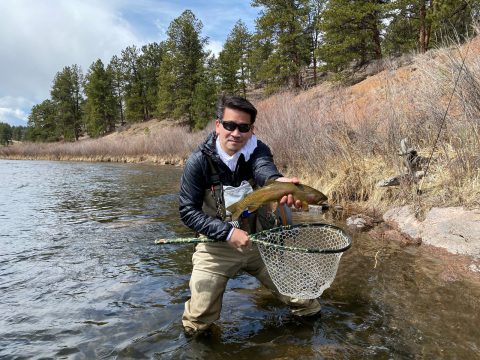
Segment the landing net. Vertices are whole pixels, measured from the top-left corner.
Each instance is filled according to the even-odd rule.
[[[351,239],[343,230],[333,225],[318,223],[281,226],[250,235],[251,241],[257,244],[261,255],[266,265],[267,270],[280,293],[299,299],[313,299],[319,297],[331,284],[335,278],[341,256],[351,245]],[[211,239],[201,237],[199,238],[169,239],[159,239],[154,242],[157,244],[173,244],[207,242],[216,242]]]
[[[256,242],[271,278],[281,294],[301,299],[313,299],[319,297],[332,283],[336,275],[342,253],[351,246],[351,239],[343,230],[332,225],[316,223],[317,224],[302,224],[279,227],[252,235],[252,240]]]

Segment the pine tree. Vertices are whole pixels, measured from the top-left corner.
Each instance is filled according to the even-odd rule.
[[[87,98],[85,104],[85,122],[87,131],[90,136],[95,136],[102,135],[115,129],[115,123],[116,107],[115,98],[113,90],[113,74],[109,71],[105,69],[102,61],[99,59],[91,65],[85,79],[85,93]]]
[[[199,77],[199,82],[196,84],[192,104],[192,113],[193,129],[204,129],[208,122],[214,118],[215,110],[215,105],[218,91],[217,88],[217,84],[215,80],[216,74],[216,65],[214,56],[210,56],[207,60],[205,67]]]
[[[126,71],[123,63],[120,58],[114,55],[111,60],[106,69],[112,74],[112,84],[113,90],[116,106],[116,118],[120,118],[120,124],[123,126],[125,123],[125,98],[126,76]]]
[[[12,140],[12,128],[9,124],[1,122],[0,123],[0,145],[2,145],[6,146],[10,144]]]
[[[431,47],[441,43],[447,39],[453,39],[461,41],[465,40],[471,30],[471,26],[476,16],[480,15],[480,0],[397,0],[390,3],[389,7],[391,14],[391,20],[387,28],[384,46],[385,50],[390,54],[397,55],[409,51],[416,50],[422,53],[427,51]]]
[[[144,107],[145,119],[150,119],[156,115],[159,85],[159,80],[158,76],[164,50],[164,43],[151,43],[143,46],[142,45],[141,54],[138,60],[139,70],[143,85],[144,91]]]
[[[256,35],[258,43],[265,46],[272,45],[271,51],[258,74],[261,79],[266,82],[268,87],[267,91],[272,91],[282,86],[287,86],[293,88],[298,88],[302,86],[301,79],[301,73],[305,66],[309,66],[309,37],[307,29],[309,10],[309,0],[252,0],[252,6],[262,6],[261,16],[256,21],[257,34]],[[260,51],[265,54],[266,47]]]
[[[160,67],[159,74],[158,109],[162,117],[186,118],[191,127],[194,127],[192,108],[195,89],[201,77],[206,56],[203,48],[208,40],[200,35],[203,25],[190,10],[185,10],[179,17],[173,20],[168,29],[164,57]]]
[[[28,128],[25,136],[27,140],[34,141],[57,141],[60,139],[62,132],[62,127],[57,122],[57,111],[54,102],[48,99],[41,103],[33,106],[30,114],[28,118]]]
[[[326,6],[328,0],[311,0],[309,3],[310,10],[309,11],[307,28],[310,40],[310,55],[311,59],[310,61],[313,71],[313,84],[316,85],[317,83],[317,67],[321,60],[319,57],[319,50],[321,39],[321,18]]]
[[[125,84],[125,116],[128,122],[135,122],[141,120],[147,120],[148,118],[147,112],[145,107],[146,99],[146,93],[141,70],[139,65],[140,51],[136,46],[129,46],[121,52],[121,60],[123,65]]]
[[[323,44],[320,48],[321,57],[326,63],[326,68],[335,71],[341,71],[353,65],[357,67],[365,64],[371,60],[382,58],[381,39],[382,21],[384,17],[384,0],[361,0],[357,1],[343,0],[330,0],[323,14],[322,26],[321,27],[324,32]]]
[[[24,141],[27,129],[27,127],[25,126],[12,126],[12,140],[19,141]]]
[[[246,91],[250,80],[249,59],[249,55],[251,44],[251,35],[243,22],[240,19],[234,26],[232,30],[228,36],[223,48],[218,57],[218,73],[221,84],[220,89],[224,92],[231,94],[236,94],[246,96]]]
[[[270,80],[270,76],[265,65],[270,56],[273,52],[275,47],[273,40],[270,38],[261,37],[259,33],[253,33],[251,40],[251,48],[248,59],[248,67],[250,70],[250,82],[257,88],[274,82]],[[275,86],[269,86],[274,90]]]
[[[51,91],[51,98],[55,105],[57,120],[57,125],[61,130],[62,136],[64,140],[78,140],[82,133],[83,129],[81,108],[83,100],[81,83],[83,82],[83,75],[81,69],[78,65],[65,66],[62,71],[56,74],[53,83]]]

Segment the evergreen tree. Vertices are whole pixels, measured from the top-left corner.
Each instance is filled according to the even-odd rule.
[[[148,112],[145,105],[146,103],[146,93],[142,73],[139,62],[140,54],[140,50],[135,46],[130,46],[122,51],[121,56],[124,71],[125,85],[125,116],[128,122],[135,122],[139,120],[148,120]]]
[[[321,58],[326,64],[327,69],[335,71],[341,71],[352,65],[357,66],[361,66],[371,60],[382,58],[381,41],[382,22],[385,12],[383,0],[360,0],[356,1],[344,0],[330,0],[327,5],[323,15],[321,28],[324,32],[323,43],[320,48]]]
[[[87,98],[85,104],[85,122],[87,131],[90,136],[95,136],[102,135],[115,129],[115,124],[116,106],[115,97],[113,91],[113,76],[111,71],[105,69],[102,61],[99,59],[91,65],[85,79],[85,93]]]
[[[83,101],[81,85],[83,81],[83,76],[80,67],[77,65],[63,67],[63,70],[55,75],[51,92],[51,98],[55,105],[57,126],[61,129],[61,133],[64,140],[78,140],[82,133],[82,128],[81,117],[82,119],[81,106]]]
[[[207,60],[206,66],[203,69],[199,77],[199,82],[196,84],[194,94],[192,105],[192,111],[193,129],[204,129],[208,122],[214,118],[215,110],[215,105],[217,98],[218,91],[217,88],[217,84],[215,80],[216,74],[216,65],[214,56],[210,56]]]
[[[310,55],[311,59],[310,61],[313,71],[313,84],[316,85],[317,83],[317,71],[318,65],[321,60],[319,57],[319,50],[321,38],[322,37],[321,30],[321,18],[327,4],[327,0],[310,0],[309,6],[310,6],[307,29],[309,34],[310,40]]]
[[[19,141],[24,141],[27,129],[27,127],[25,126],[12,126],[12,140]]]
[[[61,124],[57,122],[57,108],[52,100],[47,99],[41,103],[33,106],[28,119],[28,128],[25,136],[27,140],[34,141],[58,141],[62,134],[62,128]]]
[[[10,144],[12,140],[12,128],[9,124],[1,122],[0,123],[0,144],[5,146]]]
[[[240,94],[246,97],[246,92],[250,77],[249,72],[249,55],[251,43],[251,35],[243,22],[239,19],[230,33],[218,58],[218,73],[221,83],[221,90],[230,94]]]
[[[257,39],[260,44],[264,44],[273,45],[272,50],[263,65],[258,75],[267,83],[269,92],[283,86],[288,86],[292,88],[298,88],[302,85],[301,80],[301,73],[305,66],[309,66],[309,37],[307,29],[309,10],[309,0],[252,0],[252,6],[262,6],[261,16],[256,21],[257,35]]]
[[[272,39],[260,36],[258,33],[253,33],[251,41],[251,50],[249,54],[248,62],[248,66],[250,70],[250,80],[253,85],[257,88],[265,85],[271,83],[267,69],[264,65],[267,61],[274,50],[274,44]],[[271,86],[272,88],[275,86]]]
[[[107,67],[107,71],[109,71],[112,75],[112,85],[116,106],[116,118],[120,118],[120,124],[123,126],[125,123],[125,101],[126,73],[123,62],[115,54],[111,60]]]
[[[365,64],[370,60],[382,58],[381,39],[382,22],[385,13],[383,0],[364,0],[360,1],[340,0],[330,0],[323,14],[323,19],[321,28],[324,32],[323,43],[320,48],[320,52],[322,59],[326,64],[327,69],[335,71],[341,71],[353,65],[357,67]]]
[[[193,114],[192,109],[194,94],[196,88],[201,79],[206,55],[203,48],[208,40],[200,35],[203,25],[190,10],[185,10],[179,17],[173,20],[168,29],[164,57],[160,67],[159,74],[158,109],[162,117],[171,117],[176,118],[185,117],[191,127],[194,127]]]
[[[415,50],[423,53],[433,46],[451,38],[461,41],[463,41],[471,30],[471,25],[474,20],[480,13],[480,0],[398,0],[393,1],[389,4],[390,16],[391,20],[387,28],[384,45],[385,51],[390,54],[397,55],[410,51]]]
[[[145,98],[144,102],[145,110],[146,119],[153,117],[156,113],[156,107],[158,99],[159,81],[158,76],[163,55],[164,47],[164,43],[150,43],[142,47],[142,52],[139,58],[139,69],[143,82]]]

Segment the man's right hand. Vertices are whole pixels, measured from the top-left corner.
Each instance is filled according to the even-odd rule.
[[[240,229],[236,228],[235,228],[230,238],[227,242],[234,248],[249,247],[251,246],[251,242],[248,236],[248,233]]]

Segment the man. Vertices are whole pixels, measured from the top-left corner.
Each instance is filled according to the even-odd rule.
[[[301,315],[312,315],[319,312],[321,306],[317,300],[304,300],[292,299],[279,294],[268,273],[257,248],[251,244],[248,234],[274,226],[271,216],[264,209],[260,209],[254,214],[238,219],[229,219],[225,209],[229,204],[229,199],[241,197],[252,191],[251,182],[256,186],[264,186],[267,180],[272,180],[299,183],[297,178],[285,178],[278,171],[274,164],[271,152],[267,145],[258,140],[253,132],[257,111],[253,105],[244,98],[234,96],[224,97],[220,98],[217,104],[215,131],[209,135],[205,141],[188,159],[181,179],[180,190],[180,215],[183,222],[196,232],[219,242],[198,244],[192,258],[193,268],[190,282],[191,298],[186,302],[182,322],[187,335],[205,331],[219,318],[222,304],[222,299],[228,279],[233,277],[239,270],[244,270],[254,276],[268,288],[282,301],[290,305],[294,314]],[[289,195],[279,199],[281,204],[301,206],[301,202]]]

